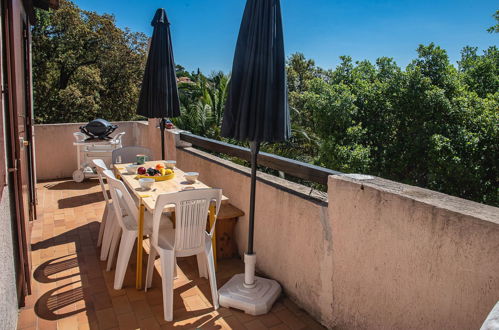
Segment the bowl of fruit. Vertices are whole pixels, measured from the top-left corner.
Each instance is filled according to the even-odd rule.
[[[173,170],[165,168],[164,164],[157,164],[154,168],[150,167],[152,168],[139,167],[137,170],[137,174],[136,179],[146,178],[150,178],[155,180],[156,181],[163,181],[173,179],[175,175]]]

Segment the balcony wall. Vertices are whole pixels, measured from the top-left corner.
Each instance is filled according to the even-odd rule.
[[[258,173],[255,246],[258,257],[257,268],[260,273],[278,280],[289,297],[328,327],[341,329],[478,329],[499,298],[499,209],[427,190],[377,178],[362,180],[345,175],[329,177],[328,193],[324,195],[298,184],[263,173]],[[248,213],[250,169],[193,148],[180,140],[177,131],[171,130],[166,137],[168,159],[175,159],[183,170],[200,172],[200,179],[213,187],[220,187],[233,205]],[[76,153],[71,134],[80,124],[36,128],[38,177],[46,179],[69,177],[76,166]],[[154,123],[124,123],[119,126],[127,132],[126,144],[137,144],[152,148],[159,159],[159,133]],[[236,239],[240,254],[245,253],[248,219],[244,216],[239,219],[236,229]]]
[[[287,294],[308,312],[330,328],[341,329],[478,329],[499,298],[499,209],[427,190],[373,177],[366,180],[355,179],[350,176],[330,176],[326,199],[318,194],[310,194],[310,188],[259,172],[257,184],[255,246],[258,258],[257,267],[260,272],[279,281]],[[198,150],[186,146],[176,148],[177,165],[182,169],[200,172],[200,179],[210,185],[221,188],[233,204],[248,213],[249,191],[249,169]],[[240,254],[245,253],[248,221],[245,216],[239,219],[236,238]],[[178,135],[170,131],[169,143],[179,145]]]
[[[39,181],[66,178],[71,178],[73,171],[77,169],[77,150],[73,143],[74,141],[73,132],[79,132],[79,127],[86,123],[67,123],[65,124],[51,124],[35,125],[35,145],[37,178]],[[134,145],[147,147],[153,150],[154,157],[160,159],[160,133],[156,126],[155,120],[149,120],[149,122],[143,121],[115,122],[119,127],[113,134],[113,136],[121,132],[125,132],[122,142],[124,146]]]
[[[499,209],[432,191],[377,178],[365,181],[358,181],[343,177],[334,176],[329,178],[329,216],[333,234],[333,290],[332,311],[338,328],[399,329],[478,329],[499,298]]]

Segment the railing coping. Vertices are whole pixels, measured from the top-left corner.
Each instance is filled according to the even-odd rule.
[[[329,175],[344,175],[340,172],[303,162],[264,152],[260,152],[258,156],[258,164],[278,171],[281,171],[289,175],[309,181],[325,185],[327,185]],[[188,142],[195,146],[200,147],[213,152],[217,152],[240,158],[250,162],[250,150],[247,148],[212,139],[195,135],[187,132],[179,132],[181,140]]]

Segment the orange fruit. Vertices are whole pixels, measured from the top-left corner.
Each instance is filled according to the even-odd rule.
[[[163,164],[158,164],[154,167],[158,170],[159,170],[165,167]]]

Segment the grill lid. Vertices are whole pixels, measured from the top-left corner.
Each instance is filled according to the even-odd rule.
[[[103,119],[94,119],[84,126],[80,127],[81,132],[87,135],[91,139],[98,139],[102,140],[111,139],[109,136],[118,126],[111,123]]]

